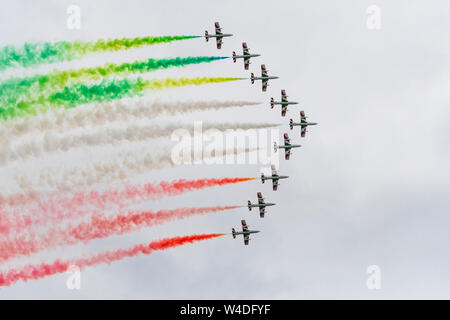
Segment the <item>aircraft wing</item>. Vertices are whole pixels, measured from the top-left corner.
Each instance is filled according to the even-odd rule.
[[[259,213],[260,211],[260,217],[263,218],[265,213],[265,208],[264,207],[260,207]]]
[[[247,245],[249,244],[249,239],[250,241],[249,235],[244,235],[244,244]]]
[[[290,140],[287,133],[284,133],[284,144],[288,146],[290,145]]]
[[[244,69],[247,70],[249,69],[249,65],[250,63],[249,58],[244,58]]]
[[[245,54],[249,54],[249,50],[247,46],[246,42],[244,42],[242,43],[243,51],[244,56]]]
[[[283,118],[286,114],[287,109],[287,105],[283,104],[282,103],[281,112],[281,116],[283,116]]]
[[[267,79],[263,79],[262,82],[262,91],[264,91],[264,93],[267,89],[268,81]]]
[[[288,160],[289,160],[291,152],[291,149],[290,148],[286,148],[285,151],[285,159]]]
[[[222,37],[216,37],[216,39],[217,49],[221,49],[222,43]]]
[[[301,130],[301,137],[305,137],[306,131],[306,127],[302,127]]]
[[[216,35],[218,35],[222,34],[221,29],[219,23],[220,22],[215,22],[215,29]]]
[[[267,70],[264,63],[263,65],[262,63],[261,68],[261,73],[262,77],[267,77],[268,75]]]
[[[281,98],[283,102],[287,102],[287,97],[286,93],[284,89],[282,89],[281,92]]]
[[[277,176],[277,171],[276,173],[275,165],[272,164],[271,166],[272,176]]]
[[[259,192],[257,193],[258,199],[258,204],[264,204],[264,200],[262,196],[261,192]]]
[[[300,117],[303,123],[303,121],[306,121],[306,116],[304,112],[305,111],[300,111]]]
[[[274,179],[272,180],[273,184],[273,191],[277,191],[278,183],[278,179]]]
[[[249,231],[248,230],[248,227],[245,220],[241,220],[242,227],[242,231],[245,232]]]

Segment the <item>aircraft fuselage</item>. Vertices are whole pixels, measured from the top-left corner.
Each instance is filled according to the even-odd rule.
[[[229,37],[233,36],[233,34],[209,34],[206,36],[204,37],[210,38],[214,38]]]
[[[263,204],[254,204],[247,206],[249,207],[253,207],[264,208],[268,206],[273,206],[276,204],[274,203],[267,203]]]
[[[241,231],[235,231],[235,233],[233,234],[238,235],[245,235],[243,236],[255,233],[259,233],[261,231],[257,230],[249,230],[245,232]]]
[[[264,176],[260,178],[263,180],[277,180],[289,178],[289,176],[267,176],[269,177]]]
[[[297,148],[302,146],[300,145],[288,145],[290,146],[286,145],[279,145],[278,148],[280,149],[284,149]]]
[[[258,57],[261,55],[259,54],[250,54],[246,55],[237,55],[233,57],[237,59],[240,58],[247,58]]]
[[[306,126],[313,125],[317,125],[318,123],[311,122],[297,123],[293,122],[295,123],[293,123],[289,125],[296,126]]]
[[[279,79],[279,77],[275,76],[269,76],[265,77],[253,77],[254,80],[268,80],[275,79]]]
[[[298,104],[298,102],[290,101],[282,102],[284,101],[275,101],[271,102],[271,104],[278,105],[294,105]]]

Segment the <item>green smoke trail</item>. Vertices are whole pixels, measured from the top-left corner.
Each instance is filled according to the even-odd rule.
[[[85,42],[79,41],[61,41],[53,43],[27,43],[19,47],[7,46],[0,48],[0,72],[8,68],[20,66],[25,67],[32,67],[40,64],[67,61],[80,58],[91,53],[125,50],[144,46],[196,38],[199,36],[169,36],[151,37],[142,37],[115,39],[100,39],[96,41]]]
[[[141,96],[148,91],[169,88],[185,86],[194,86],[240,80],[244,78],[226,77],[197,77],[195,78],[172,78],[149,80],[144,80],[140,78],[135,79],[105,80],[98,84],[88,85],[84,83],[79,83],[64,87],[62,91],[48,95],[42,94],[37,99],[20,101],[15,107],[0,107],[0,116],[3,120],[34,115],[45,112],[49,109],[60,107],[67,108],[71,108],[81,104],[100,102],[105,102],[128,97]]]
[[[160,59],[149,59],[145,61],[136,61],[131,63],[115,64],[110,63],[100,67],[82,68],[83,69],[60,71],[54,71],[48,74],[22,78],[13,78],[0,83],[0,104],[3,108],[16,106],[22,99],[30,100],[36,98],[43,93],[49,94],[60,90],[67,85],[76,81],[80,82],[84,81],[95,80],[110,76],[122,76],[134,73],[141,73],[173,67],[180,67],[192,64],[206,63],[227,58],[228,57],[203,56],[198,57],[183,57]]]

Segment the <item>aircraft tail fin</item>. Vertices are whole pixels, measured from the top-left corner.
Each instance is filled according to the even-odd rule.
[[[236,63],[236,54],[234,50],[232,54],[233,62]]]
[[[265,177],[263,172],[262,174],[261,172],[261,180],[263,184],[265,182],[264,177]]]
[[[278,150],[278,146],[276,141],[274,141],[274,152],[276,153]]]
[[[205,30],[205,37],[207,43],[209,40],[209,34],[207,30]]]
[[[249,199],[248,202],[248,208],[250,212],[252,209],[251,205],[251,201]]]
[[[289,125],[291,130],[293,129],[293,119],[290,119],[290,121]]]
[[[232,228],[232,234],[234,240],[236,237],[236,232],[234,228]]]
[[[250,80],[251,78],[251,83],[254,84],[254,73],[251,73],[251,77]]]
[[[270,103],[272,110],[274,107],[274,99],[272,96],[271,99]]]

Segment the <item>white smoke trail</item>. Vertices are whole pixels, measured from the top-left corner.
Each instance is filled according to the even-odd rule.
[[[191,124],[169,124],[161,125],[152,123],[143,125],[130,123],[125,127],[101,127],[91,132],[81,132],[69,133],[65,135],[56,134],[52,132],[45,133],[43,137],[33,137],[19,141],[18,143],[0,148],[0,164],[4,165],[12,161],[23,160],[32,157],[39,157],[49,153],[60,151],[66,151],[73,148],[82,148],[112,144],[116,144],[124,141],[133,142],[169,136],[177,129],[184,129],[192,132],[195,127]],[[216,129],[222,131],[229,129],[238,130],[258,129],[278,126],[278,124],[268,123],[204,123],[202,126],[203,130]]]
[[[59,133],[63,133],[76,128],[101,126],[107,123],[118,121],[127,121],[137,119],[151,119],[163,114],[166,115],[175,115],[197,111],[216,110],[224,108],[249,106],[260,104],[260,102],[242,101],[194,101],[166,102],[159,100],[147,101],[131,99],[95,104],[88,104],[71,109],[53,109],[44,114],[31,117],[12,119],[1,124],[0,129],[0,142],[4,143],[14,141],[23,135],[40,133],[53,130]]]
[[[129,151],[121,152],[116,155],[110,160],[90,164],[83,167],[69,168],[63,166],[44,169],[37,175],[33,177],[29,175],[16,175],[15,178],[23,193],[21,195],[30,196],[37,199],[55,192],[71,192],[83,189],[83,190],[96,184],[109,184],[121,180],[128,179],[151,170],[156,170],[171,167],[178,165],[171,160],[171,148],[166,148],[159,148],[158,151],[144,151],[140,149]],[[237,155],[259,150],[261,148],[241,148],[237,147],[232,149],[216,149],[210,158],[218,159],[226,155]],[[6,188],[0,197],[0,204],[7,203],[11,203]],[[14,194],[15,198],[19,194]],[[209,158],[205,155],[204,159]]]

